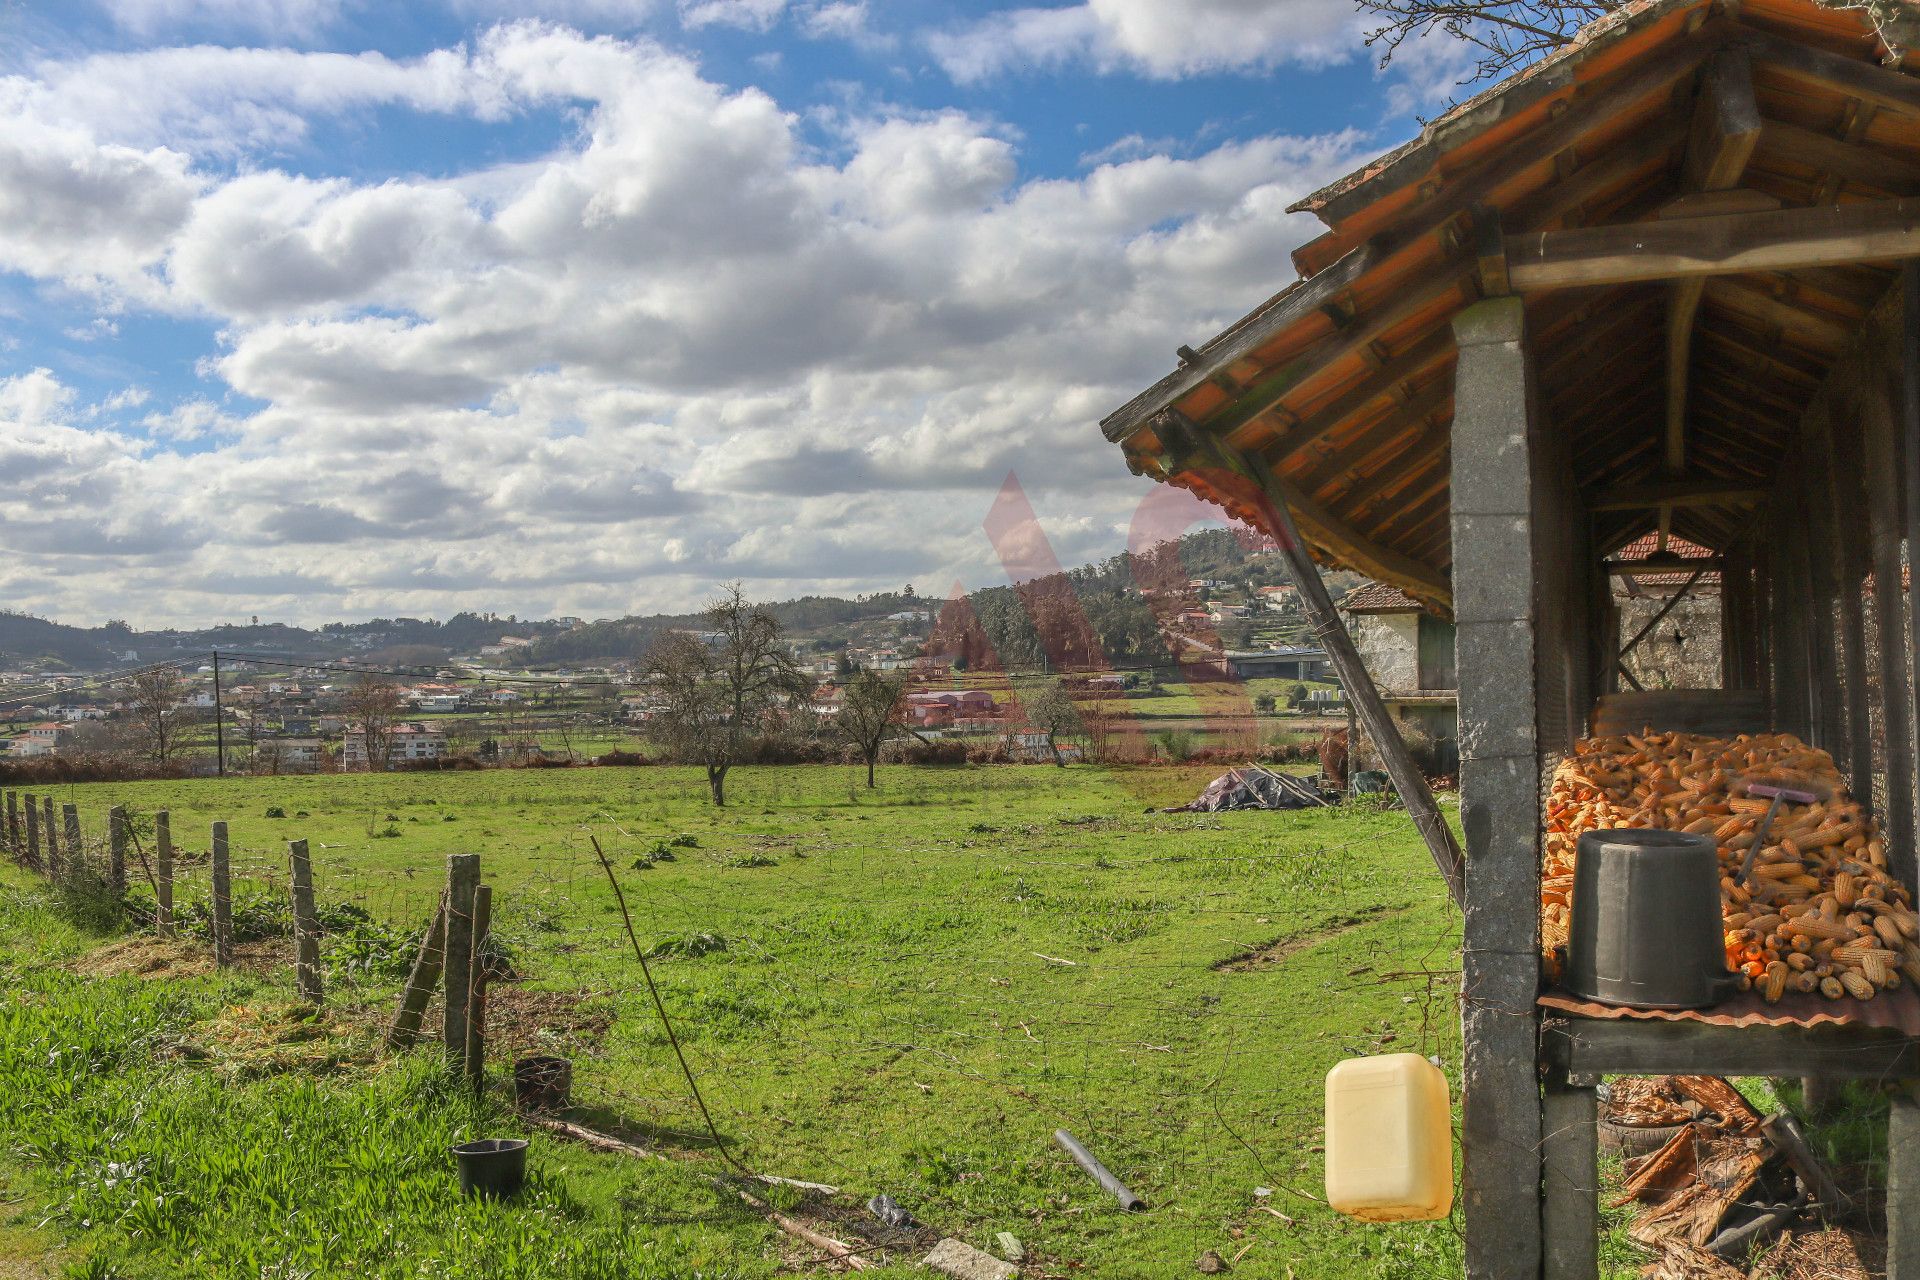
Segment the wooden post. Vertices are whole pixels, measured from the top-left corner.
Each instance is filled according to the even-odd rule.
[[[1887,1247],[1887,1280],[1920,1280],[1920,1099],[1915,1099],[1915,1080],[1899,1081],[1892,1095],[1888,1126]]]
[[[1557,1069],[1549,1074],[1545,1084],[1543,1118],[1544,1263],[1543,1280],[1596,1280],[1598,1275],[1599,1191],[1596,1090],[1583,1083],[1576,1085]]]
[[[212,925],[215,962],[218,967],[228,967],[232,962],[232,932],[228,824],[224,821],[214,821],[211,827],[211,872]]]
[[[67,842],[66,859],[62,859],[59,824],[56,820],[54,800],[49,796],[43,796],[40,801],[42,807],[41,822],[42,838],[48,866],[55,868],[70,867],[75,870],[85,865],[78,840],[70,838]]]
[[[109,809],[109,883],[117,897],[124,897],[127,886],[126,860],[128,840],[128,823],[124,807],[114,806]]]
[[[1519,297],[1487,299],[1464,310],[1453,321],[1459,355],[1455,376],[1451,512],[1455,575],[1463,825],[1468,867],[1463,956],[1463,1204],[1466,1274],[1469,1280],[1537,1280],[1543,1263],[1541,1179],[1542,1102],[1537,1072],[1536,996],[1539,977],[1539,794],[1533,545],[1536,393]]]
[[[58,868],[51,856],[43,863],[40,856],[40,823],[38,806],[35,797],[30,794],[26,798],[26,824],[25,845],[27,857],[30,863],[41,867],[50,878],[57,878]]]
[[[488,993],[488,979],[485,960],[485,947],[490,926],[491,887],[483,884],[475,889],[471,975],[471,996],[469,1008],[465,1069],[469,1079],[478,1089],[484,1081],[485,1028]]]
[[[5,814],[5,836],[8,849],[11,855],[17,860],[23,859],[25,854],[20,827],[18,807],[18,792],[8,791],[5,798],[6,809]]]
[[[61,811],[64,828],[64,860],[76,870],[84,869],[87,861],[77,805],[69,803],[62,806]],[[49,796],[45,801],[45,827],[48,834],[49,854],[53,853],[54,802]]]
[[[447,899],[444,891],[440,902],[425,934],[403,991],[400,1005],[388,1030],[385,1043],[389,1052],[404,1051],[415,1043],[427,1004],[444,968],[447,915]]]
[[[162,937],[172,938],[175,932],[173,910],[173,849],[170,832],[170,812],[162,808],[155,814],[157,927]]]
[[[1906,630],[1906,594],[1902,582],[1902,565],[1898,443],[1884,384],[1862,387],[1862,422],[1868,468],[1865,474],[1872,531],[1872,577],[1880,668],[1881,709],[1886,771],[1886,810],[1881,816],[1886,828],[1889,869],[1910,887],[1915,883],[1911,693]]]
[[[473,976],[473,929],[481,862],[478,854],[457,854],[448,857],[446,926],[444,1044],[447,1066],[450,1073],[459,1074],[465,1071],[470,1002]]]
[[[292,900],[297,991],[303,1000],[317,1006],[324,1000],[319,958],[319,927],[315,904],[311,866],[307,840],[289,841],[291,893]]]

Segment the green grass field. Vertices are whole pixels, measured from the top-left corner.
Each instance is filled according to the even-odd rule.
[[[205,895],[207,824],[230,821],[241,900],[282,893],[285,840],[309,840],[322,904],[354,903],[396,928],[417,929],[429,914],[449,852],[481,852],[498,931],[524,981],[498,988],[499,1054],[549,1044],[576,1059],[576,1098],[594,1122],[639,1133],[678,1164],[617,1160],[538,1136],[535,1193],[515,1206],[464,1206],[450,1191],[443,1144],[478,1130],[514,1132],[515,1122],[438,1084],[429,1048],[398,1064],[365,1065],[354,1049],[391,1002],[399,956],[381,931],[328,938],[329,1022],[289,1041],[339,1047],[282,1057],[233,1048],[234,1025],[283,1024],[292,982],[276,958],[228,975],[99,978],[98,938],[61,921],[20,875],[8,880],[0,1019],[0,1115],[13,1156],[1,1197],[44,1231],[0,1235],[0,1258],[57,1245],[80,1273],[122,1275],[767,1276],[809,1268],[816,1255],[719,1195],[701,1176],[718,1169],[643,988],[589,835],[610,853],[723,1138],[755,1169],[843,1186],[843,1207],[885,1190],[931,1227],[986,1248],[1003,1229],[1027,1243],[1033,1276],[1187,1277],[1210,1249],[1248,1275],[1330,1278],[1457,1275],[1458,1239],[1451,1223],[1373,1229],[1336,1217],[1319,1204],[1321,1077],[1348,1054],[1415,1050],[1457,1063],[1457,922],[1404,815],[1363,808],[1295,814],[1188,815],[1146,811],[1191,798],[1212,769],[888,768],[870,793],[852,768],[740,769],[723,812],[708,806],[696,771],[660,768],[251,779],[58,787],[97,833],[111,804],[171,812],[187,908]],[[1147,1200],[1148,1212],[1126,1215],[1050,1143],[1055,1127],[1071,1128]]]

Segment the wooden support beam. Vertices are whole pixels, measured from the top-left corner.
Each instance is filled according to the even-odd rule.
[[[1765,499],[1766,490],[1748,484],[1717,479],[1673,479],[1618,485],[1595,491],[1587,503],[1588,509],[1595,512],[1643,510],[1664,506],[1680,507],[1751,504]]]
[[[1743,34],[1742,41],[1756,61],[1791,78],[1807,82],[1909,118],[1920,118],[1920,78],[1798,41],[1752,31]]]
[[[1888,200],[1819,208],[1802,208],[1681,220],[1641,222],[1507,236],[1509,272],[1514,288],[1523,291],[1732,274],[1788,271],[1809,266],[1840,265],[1920,256],[1920,200]]]
[[[1715,56],[1704,70],[1683,166],[1683,182],[1689,192],[1717,192],[1737,187],[1753,152],[1761,140],[1763,123],[1754,91],[1751,62],[1745,50],[1729,49]]]
[[[1219,465],[1247,481],[1267,532],[1279,545],[1316,635],[1327,652],[1347,694],[1381,756],[1395,788],[1421,836],[1455,904],[1465,901],[1463,856],[1425,778],[1413,760],[1301,538],[1289,489],[1269,470],[1241,456],[1217,450]]]
[[[1892,1032],[1852,1027],[1755,1026],[1729,1027],[1702,1023],[1609,1019],[1549,1018],[1543,1025],[1542,1056],[1558,1068],[1579,1075],[1624,1074],[1701,1074],[1795,1078],[1810,1074],[1858,1079],[1889,1080],[1920,1075],[1920,1042]]]
[[[1876,149],[1848,142],[1801,126],[1768,120],[1764,126],[1759,153],[1764,160],[1776,159],[1897,196],[1920,193],[1920,163]]]
[[[1276,464],[1311,445],[1384,398],[1396,395],[1401,384],[1425,375],[1453,358],[1453,345],[1444,331],[1437,331],[1366,375],[1358,384],[1300,422],[1286,429],[1278,438],[1260,449],[1261,455],[1269,464]],[[1239,429],[1231,425],[1238,410],[1230,410],[1228,414],[1209,421],[1209,429],[1222,434],[1234,448],[1242,448],[1242,444],[1232,433]],[[1257,415],[1247,421],[1258,421]]]

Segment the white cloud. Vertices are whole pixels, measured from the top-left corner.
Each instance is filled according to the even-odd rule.
[[[831,0],[799,11],[797,17],[801,33],[811,39],[837,39],[871,50],[891,49],[899,43],[893,36],[878,32],[871,27],[869,7],[866,0]]]
[[[202,26],[232,32],[264,35],[311,37],[338,20],[349,6],[348,0],[98,0],[116,24],[140,35],[150,35],[183,25]]]
[[[1087,0],[1082,5],[1008,10],[927,37],[930,50],[949,75],[960,82],[973,82],[1006,72],[1041,70],[1078,63],[1104,71],[1127,70],[1163,80],[1207,72],[1259,69],[1284,64],[1319,66],[1348,60],[1363,44],[1363,28],[1352,0],[1191,0],[1177,5],[1161,0]]]
[[[765,92],[721,86],[662,48],[521,23],[484,33],[471,47],[404,61],[279,52],[263,62],[221,49],[117,56],[88,84],[66,63],[5,82],[0,119],[0,212],[0,263],[46,281],[86,280],[103,315],[160,310],[211,318],[221,335],[199,368],[212,387],[115,427],[137,404],[86,406],[46,370],[0,381],[0,477],[10,455],[36,475],[59,462],[78,508],[60,517],[0,488],[8,545],[0,587],[23,606],[77,618],[130,614],[150,624],[247,613],[304,618],[479,608],[589,616],[691,604],[726,576],[768,593],[997,577],[978,524],[1009,469],[1073,541],[1066,558],[1118,527],[1141,491],[1093,429],[1099,415],[1168,365],[1175,342],[1198,338],[1284,282],[1287,251],[1311,230],[1284,205],[1348,166],[1361,138],[1268,136],[1171,157],[1142,142],[1072,178],[1024,176],[1016,133],[966,114],[881,108],[830,119],[832,151]],[[290,129],[374,102],[490,120],[579,106],[579,132],[543,158],[426,179],[368,181],[285,172],[249,121],[284,117]],[[211,137],[240,150],[232,167],[187,159]],[[110,104],[141,101],[139,84],[152,85],[149,119],[117,120]],[[164,560],[166,576],[127,571]]]
[[[787,0],[680,0],[680,24],[689,29],[718,25],[762,32],[770,30],[786,12]]]

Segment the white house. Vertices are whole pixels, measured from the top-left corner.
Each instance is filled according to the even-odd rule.
[[[437,725],[414,722],[393,725],[389,732],[388,760],[391,766],[411,761],[438,759],[447,753],[448,745],[444,731]],[[347,769],[365,769],[370,766],[364,730],[350,730],[343,740],[342,761]]]

